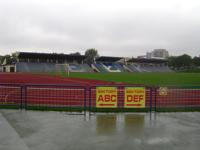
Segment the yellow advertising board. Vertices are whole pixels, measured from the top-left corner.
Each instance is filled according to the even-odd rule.
[[[96,107],[99,108],[117,108],[117,87],[97,87],[96,90]]]
[[[125,96],[124,107],[127,108],[145,108],[145,87],[126,87],[125,90]]]

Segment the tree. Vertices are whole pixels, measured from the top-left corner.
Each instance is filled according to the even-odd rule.
[[[186,54],[183,55],[175,57],[169,57],[169,66],[173,67],[173,68],[178,70],[183,69],[189,69],[192,65],[192,60],[191,56],[190,56]]]
[[[200,58],[198,57],[194,57],[192,61],[194,66],[200,66]]]
[[[85,52],[85,58],[86,56],[85,61],[85,62],[89,64],[90,66],[93,62],[94,63],[95,58],[99,56],[98,51],[96,49],[92,48],[91,49],[87,49]]]
[[[0,55],[0,65],[1,65],[3,60],[3,56]]]
[[[168,61],[168,64],[172,69],[176,69],[176,58],[178,57],[172,56],[171,55],[168,59],[169,63]]]
[[[10,64],[12,61],[12,57],[9,55],[4,55],[6,56],[2,56],[1,60],[1,64],[5,63],[6,64]]]
[[[178,60],[177,59],[179,67],[179,68],[182,67],[184,69],[189,69],[190,68],[192,64],[192,60],[191,56],[190,56],[186,54],[182,55],[177,58]]]

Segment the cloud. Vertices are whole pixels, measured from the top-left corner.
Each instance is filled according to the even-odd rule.
[[[200,31],[199,27],[200,23],[200,2],[193,0],[192,2],[187,0],[168,0],[170,1],[154,0],[151,1],[145,0],[136,1],[138,0],[103,0],[99,1],[95,0],[75,0],[71,1],[59,0],[14,0],[16,1],[8,0],[6,1],[0,0],[0,54],[10,53],[16,51],[24,51],[69,53],[75,51],[79,51],[83,53],[88,48],[94,48],[98,49],[101,55],[128,56],[133,56],[142,55],[149,51],[158,48],[165,48],[169,50],[170,54],[174,55],[178,55],[183,53],[187,53],[193,56],[199,54],[200,45],[198,39],[200,39]]]

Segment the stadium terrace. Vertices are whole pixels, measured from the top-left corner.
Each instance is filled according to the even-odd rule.
[[[45,72],[58,72],[62,71],[73,72],[96,72],[100,73],[117,72],[169,72],[173,71],[168,67],[168,60],[164,59],[134,58],[113,57],[111,56],[103,56],[95,58],[95,59],[94,63],[90,64],[85,63],[85,58],[87,58],[83,55],[64,54],[48,53],[42,53],[22,52],[17,52],[16,54],[16,58],[14,58],[9,62],[5,61],[2,65],[0,70],[3,72],[38,72],[36,73]]]

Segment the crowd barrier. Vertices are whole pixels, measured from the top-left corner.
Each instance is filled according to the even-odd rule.
[[[200,111],[200,86],[175,87],[175,86],[162,87],[158,87],[139,85],[103,85],[89,86],[72,85],[38,84],[25,85],[9,84],[0,84],[0,108],[20,109],[33,110],[56,110],[61,111],[80,112],[85,115],[87,110],[91,113],[96,112],[149,112],[156,111],[154,112],[185,111]]]

